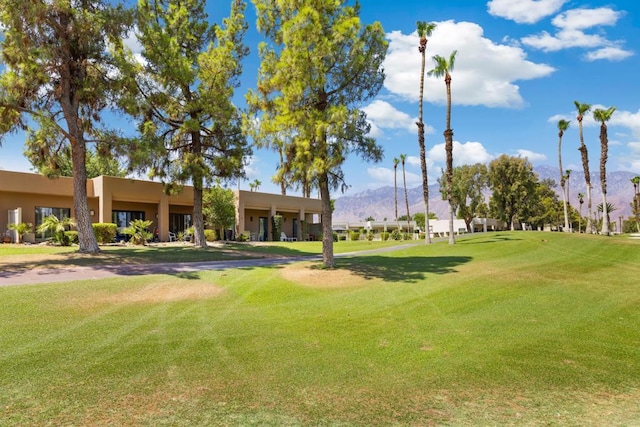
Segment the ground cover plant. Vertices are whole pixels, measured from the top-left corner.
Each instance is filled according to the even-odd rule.
[[[634,425],[640,423],[640,282],[640,240],[559,233],[517,232],[474,234],[451,246],[444,243],[407,246],[395,251],[340,257],[334,271],[312,261],[276,266],[0,288],[0,425],[425,425]]]

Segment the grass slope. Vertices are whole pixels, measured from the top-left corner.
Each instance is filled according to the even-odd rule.
[[[395,252],[339,258],[337,270],[328,270],[309,262],[274,267],[0,288],[0,425],[347,425],[640,425],[640,280],[640,240],[556,233],[518,232],[474,235],[451,245],[444,243],[408,247]]]

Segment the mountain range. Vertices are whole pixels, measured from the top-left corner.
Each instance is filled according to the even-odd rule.
[[[381,188],[367,190],[350,196],[346,195],[336,198],[333,222],[362,221],[369,217],[379,220],[395,220],[394,186],[386,186]],[[621,216],[625,218],[632,214],[631,205],[634,189],[631,179],[638,174],[630,172],[616,171],[607,174],[607,202],[613,205],[615,209],[611,214],[612,220]],[[578,193],[586,193],[586,186],[583,172],[573,171],[568,182],[569,196],[569,202],[575,209],[580,210],[578,198]],[[447,219],[447,202],[442,200],[439,187],[437,183],[429,185],[429,209],[440,219]],[[424,211],[424,205],[421,185],[407,190],[410,215]],[[533,169],[540,180],[551,178],[557,183],[555,189],[561,201],[561,194],[558,169],[550,166],[538,166]],[[591,172],[592,192],[592,208],[594,212],[598,204],[602,202],[599,174]],[[406,215],[406,206],[403,186],[398,184],[398,216]],[[586,196],[582,208],[582,215],[586,216]],[[488,203],[490,192],[486,192],[486,199]]]

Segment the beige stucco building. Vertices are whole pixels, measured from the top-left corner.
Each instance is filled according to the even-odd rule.
[[[156,182],[103,176],[87,180],[88,207],[90,211],[92,222],[115,223],[120,227],[127,227],[132,219],[152,220],[160,241],[168,241],[170,234],[186,230],[191,224],[193,209],[193,188],[186,185],[178,195],[165,195],[163,184]],[[0,170],[0,233],[7,234],[8,224],[24,222],[33,224],[35,229],[47,215],[75,217],[73,202],[73,180],[68,177],[50,179],[38,174],[6,171]],[[319,229],[321,201],[317,199],[235,190],[236,220],[233,235],[246,234],[255,240],[271,240],[272,217],[277,214],[284,217],[283,231],[288,237],[303,238],[314,237],[314,231]],[[31,240],[38,240],[36,235],[26,237]],[[303,220],[307,233],[303,234]]]

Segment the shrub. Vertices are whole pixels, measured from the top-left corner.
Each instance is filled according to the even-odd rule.
[[[153,234],[148,231],[148,227],[150,227],[153,221],[149,220],[145,220],[137,219],[130,222],[130,226],[124,229],[123,233],[131,236],[130,242],[136,245],[146,245],[147,241],[153,239]]]
[[[24,235],[31,232],[34,226],[30,223],[26,223],[22,222],[24,223],[14,224],[9,224],[8,227],[11,230],[17,231],[16,232],[18,236],[17,243],[21,243]]]
[[[383,241],[387,241],[389,239],[390,235],[391,234],[387,231],[384,231],[380,233],[381,240]]]
[[[360,240],[360,232],[358,231],[353,231],[351,232],[350,233],[350,237],[349,237],[351,241],[356,241]]]
[[[94,233],[96,239],[99,244],[105,244],[112,243],[116,237],[117,231],[117,225],[113,223],[93,223],[92,225]]]
[[[402,236],[400,230],[396,229],[392,231],[390,235],[390,238],[397,241],[397,240],[401,240]]]
[[[208,242],[213,242],[219,240],[219,237],[217,231],[212,229],[205,229],[204,232],[205,236],[205,240]]]
[[[283,229],[284,216],[277,214],[272,217],[272,240],[275,241],[280,241],[281,233]]]
[[[41,233],[45,233],[49,232],[53,233],[52,241],[63,246],[69,246],[70,242],[68,238],[65,234],[66,228],[76,225],[74,218],[64,218],[61,220],[54,215],[49,215],[43,219],[43,222],[37,227],[37,232]]]
[[[66,239],[68,243],[65,245],[75,244],[79,244],[79,242],[78,231],[73,230],[71,231],[66,231],[64,232],[65,236],[65,240]]]

